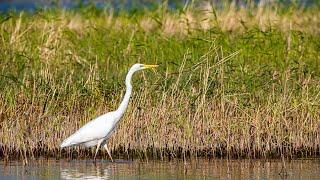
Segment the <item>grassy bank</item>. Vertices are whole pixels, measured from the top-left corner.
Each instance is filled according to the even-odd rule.
[[[94,117],[116,108],[124,93],[124,78],[129,67],[136,62],[161,65],[156,71],[147,71],[136,74],[134,78],[134,93],[126,114],[116,131],[109,141],[112,151],[130,156],[135,153],[141,157],[150,156],[163,158],[189,156],[274,157],[283,154],[290,157],[301,156],[306,157],[319,155],[320,133],[320,21],[319,8],[300,9],[293,7],[263,6],[244,9],[231,6],[222,10],[218,10],[208,4],[197,8],[187,7],[181,10],[169,11],[163,6],[153,11],[131,13],[83,9],[78,11],[48,10],[32,14],[20,13],[2,14],[0,20],[0,153],[2,157],[32,157],[42,155],[67,157],[76,154],[84,157],[89,153],[82,148],[59,150],[59,144],[65,138]]]

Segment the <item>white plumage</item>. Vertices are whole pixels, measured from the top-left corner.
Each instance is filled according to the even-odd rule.
[[[108,113],[100,116],[94,119],[86,124],[81,128],[65,140],[63,142],[61,145],[61,148],[69,146],[78,145],[83,145],[87,147],[90,147],[98,144],[98,141],[102,139],[106,139],[109,137],[110,133],[115,126],[115,121],[121,118],[116,116],[116,112],[110,112]]]
[[[110,136],[119,121],[125,112],[129,102],[132,91],[131,79],[133,75],[136,71],[144,69],[157,67],[159,65],[154,65],[134,64],[130,69],[127,74],[125,82],[126,86],[126,92],[123,100],[117,110],[104,114],[94,119],[86,124],[81,128],[69,137],[63,141],[60,147],[62,148],[70,146],[81,145],[86,146],[84,147],[89,147],[97,145],[97,149],[94,158],[95,159],[98,151],[101,144],[103,144],[113,162],[112,157],[106,143],[106,141]]]

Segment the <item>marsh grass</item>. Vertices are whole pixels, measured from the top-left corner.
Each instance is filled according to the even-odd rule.
[[[116,108],[124,93],[124,78],[129,66],[137,62],[161,65],[156,71],[139,72],[134,78],[134,93],[127,112],[113,136],[108,140],[114,154],[125,157],[156,158],[168,158],[196,156],[250,157],[276,157],[282,155],[289,157],[307,157],[319,155],[320,125],[320,71],[319,62],[320,33],[318,8],[303,9],[260,6],[249,9],[237,8],[232,5],[224,10],[218,10],[208,3],[198,8],[186,7],[179,11],[169,11],[162,6],[156,10],[133,14],[108,10],[102,11],[67,11],[56,9],[37,12],[33,14],[21,13],[1,14],[0,25],[0,148],[0,155],[6,158],[20,157],[25,159],[42,155],[60,157],[88,157],[92,151],[79,148],[59,149],[59,143],[87,122],[97,116]]]

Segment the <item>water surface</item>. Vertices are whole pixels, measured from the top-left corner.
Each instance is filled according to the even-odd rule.
[[[164,161],[141,161],[137,160],[131,161],[121,160],[117,160],[113,163],[107,160],[98,160],[95,166],[92,160],[74,160],[70,161],[64,160],[37,160],[29,161],[27,166],[20,161],[14,161],[8,162],[0,161],[0,179],[312,179],[320,179],[320,160],[318,159],[285,161],[285,165],[281,160],[234,160],[216,159],[212,160],[202,159],[195,159],[184,162],[182,160]]]

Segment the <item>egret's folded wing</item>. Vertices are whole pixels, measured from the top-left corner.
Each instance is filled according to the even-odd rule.
[[[90,141],[101,139],[107,136],[109,132],[109,131],[113,129],[113,124],[111,123],[112,122],[108,123],[108,117],[106,117],[107,114],[99,117],[89,122],[69,137],[62,142],[61,147],[65,147],[84,143]]]

